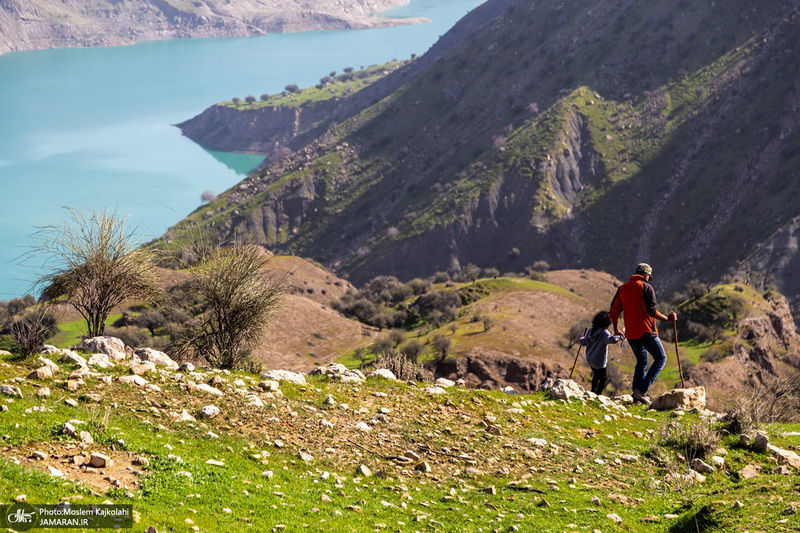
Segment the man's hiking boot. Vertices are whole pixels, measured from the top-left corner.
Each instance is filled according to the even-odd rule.
[[[645,394],[642,393],[638,391],[633,391],[632,396],[634,400],[642,403],[648,406],[652,405],[651,404],[651,401],[649,397]]]

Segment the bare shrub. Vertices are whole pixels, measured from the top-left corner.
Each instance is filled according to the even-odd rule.
[[[452,349],[452,343],[451,339],[442,334],[435,334],[432,339],[431,342],[434,349],[438,355],[440,361],[444,361],[450,353]]]
[[[201,202],[206,203],[213,202],[216,198],[216,194],[212,191],[208,189],[206,189],[201,195],[200,200],[201,198]]]
[[[430,381],[432,377],[431,373],[423,368],[421,364],[415,363],[408,359],[405,355],[394,352],[392,353],[385,353],[380,355],[374,364],[374,368],[382,368],[390,370],[399,380],[407,381],[411,380],[420,381]]]
[[[245,244],[233,244],[227,247],[206,245],[199,243],[194,246],[194,255],[198,258],[197,262],[187,266],[193,290],[205,298],[205,308],[200,320],[170,351],[185,359],[188,351],[204,357],[211,365],[226,369],[248,369],[251,350],[262,337],[272,317],[277,313],[282,297],[289,291],[286,276],[278,277],[266,271],[270,257],[257,246]]]
[[[79,210],[67,206],[60,222],[43,226],[32,236],[27,257],[44,256],[44,266],[50,273],[40,276],[38,284],[43,286],[41,300],[45,302],[66,301],[85,319],[89,337],[103,335],[107,318],[114,308],[127,299],[137,299],[156,304],[160,301],[162,292],[158,285],[158,275],[153,251],[139,246],[140,242],[134,232],[126,227],[125,218],[112,211]]]
[[[719,443],[720,439],[712,421],[704,419],[669,421],[662,422],[656,435],[656,441],[658,445],[673,448],[682,453],[689,463],[695,458],[704,458],[716,449]]]
[[[793,423],[800,422],[800,373],[787,378],[769,377],[746,395],[737,399],[723,420],[727,424],[726,429],[732,433],[746,433],[772,423]]]
[[[58,330],[56,317],[47,306],[39,306],[24,316],[13,321],[10,328],[12,337],[18,348],[20,356],[28,356],[38,353],[41,349],[46,339],[56,333]]]

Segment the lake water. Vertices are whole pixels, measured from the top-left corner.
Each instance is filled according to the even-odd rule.
[[[288,83],[309,87],[330,72],[408,58],[412,53],[421,54],[480,1],[475,0],[414,0],[409,4],[383,14],[391,16],[423,16],[433,23],[367,30],[309,32],[246,38],[184,39],[146,42],[126,47],[66,49],[18,52],[0,56],[0,190],[3,198],[0,219],[0,301],[28,292],[37,273],[36,268],[17,259],[25,250],[30,235],[46,222],[59,220],[62,206],[115,209],[139,227],[145,241],[158,236],[200,205],[200,196],[205,189],[220,193],[236,183],[262,160],[258,156],[207,151],[184,137],[173,125],[198,114],[211,104],[232,98],[280,92]]]

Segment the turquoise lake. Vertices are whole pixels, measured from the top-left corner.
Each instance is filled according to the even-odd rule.
[[[420,16],[432,19],[432,23],[367,30],[309,32],[245,38],[183,39],[145,42],[126,47],[61,49],[12,53],[0,56],[0,187],[3,210],[0,220],[0,301],[29,292],[37,274],[36,261],[20,262],[30,236],[40,227],[61,217],[61,206],[107,208],[128,216],[145,241],[158,236],[200,205],[200,195],[207,189],[220,193],[239,181],[262,161],[259,156],[210,152],[182,136],[174,124],[195,116],[214,103],[236,97],[280,92],[288,83],[309,87],[331,71],[382,63],[421,54],[480,1],[473,0],[416,0],[383,15]]]

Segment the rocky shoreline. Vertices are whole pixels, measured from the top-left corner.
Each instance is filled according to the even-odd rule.
[[[184,10],[165,1],[151,0],[139,0],[123,5],[110,3],[106,6],[79,11],[70,5],[42,0],[23,2],[11,0],[0,5],[0,54],[13,51],[73,47],[118,46],[134,44],[141,41],[180,38],[232,37],[323,30],[376,28],[430,22],[422,17],[395,19],[377,17],[373,14],[405,4],[408,0],[358,0],[345,6],[334,2],[322,1],[312,10],[304,9],[297,5],[258,0],[241,5],[217,4],[217,0],[205,0],[194,10]]]

